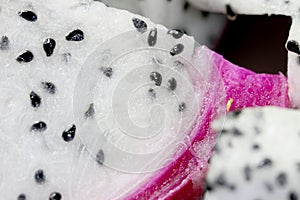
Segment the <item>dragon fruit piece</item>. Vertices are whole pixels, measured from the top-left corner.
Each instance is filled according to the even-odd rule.
[[[211,52],[205,47],[196,47],[193,39],[185,35],[171,34],[164,26],[154,24],[149,20],[131,13],[107,7],[99,2],[79,1],[74,0],[64,1],[30,2],[25,0],[20,2],[7,2],[0,13],[3,22],[0,28],[1,37],[0,54],[1,74],[0,89],[3,94],[0,98],[0,158],[0,193],[4,199],[41,199],[135,199],[139,197],[149,199],[179,197],[194,197],[201,194],[201,183],[214,140],[214,134],[209,128],[210,121],[226,111],[226,95],[223,80]],[[166,127],[161,135],[161,124],[166,116]],[[149,115],[144,113],[149,110]]]
[[[208,200],[221,199],[228,199],[232,200],[239,199],[298,199],[300,194],[299,167],[300,156],[297,152],[299,135],[299,131],[296,125],[300,117],[299,111],[273,107],[265,107],[261,108],[248,108],[238,112],[234,112],[228,116],[224,124],[224,119],[220,119],[213,123],[213,127],[221,133],[215,148],[215,153],[210,162],[210,167],[207,179],[207,191],[204,199]],[[282,146],[282,141],[287,144]]]
[[[194,36],[196,41],[200,43],[209,47],[213,47],[217,41],[224,27],[226,18],[222,15],[218,14],[214,14],[199,10],[191,5],[185,0],[168,1],[154,0],[147,1],[147,0],[142,1],[136,0],[102,0],[100,1],[110,6],[118,8],[127,10],[131,12],[139,14],[149,18],[156,23],[162,24],[171,29],[178,29],[184,31],[189,35]]]
[[[233,19],[239,14],[257,15],[261,15],[265,14],[269,15],[273,14],[278,15],[284,15],[292,17],[292,23],[288,39],[287,38],[286,48],[288,51],[288,64],[287,62],[288,69],[289,95],[291,102],[292,106],[297,108],[300,107],[300,84],[298,76],[300,72],[299,69],[299,63],[300,49],[299,45],[300,41],[299,34],[300,27],[299,26],[299,17],[300,19],[299,9],[300,3],[296,0],[290,0],[286,1],[284,0],[262,1],[257,0],[253,1],[249,1],[241,3],[238,1],[232,1],[222,0],[218,1],[200,0],[189,0],[190,3],[202,9],[208,10],[208,11],[224,13],[231,19]]]

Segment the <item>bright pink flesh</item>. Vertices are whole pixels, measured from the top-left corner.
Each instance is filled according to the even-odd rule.
[[[167,199],[201,199],[203,183],[208,167],[208,160],[211,156],[213,147],[215,143],[216,133],[210,129],[210,125],[211,121],[220,115],[222,110],[226,109],[226,104],[229,99],[233,99],[230,110],[240,109],[246,107],[271,105],[283,107],[289,107],[287,79],[282,75],[257,74],[249,70],[237,66],[229,62],[216,53],[211,51],[205,47],[197,49],[195,55],[197,55],[197,51],[207,51],[213,61],[214,65],[209,73],[211,84],[207,90],[200,115],[201,119],[196,136],[192,139],[191,146],[180,154],[175,161],[155,174],[153,178],[143,185],[136,191],[131,194],[127,199],[156,199],[160,198]],[[194,56],[194,63],[202,62],[200,57]],[[225,99],[223,94],[224,90],[226,94]]]

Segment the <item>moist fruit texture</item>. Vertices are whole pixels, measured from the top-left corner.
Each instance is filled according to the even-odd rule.
[[[107,8],[103,3],[77,0],[35,2],[24,0],[4,2],[1,6],[0,75],[0,158],[0,194],[3,199],[129,199],[186,198],[199,197],[202,192],[202,186],[216,134],[209,127],[211,121],[228,109],[259,105],[269,105],[288,106],[286,80],[282,75],[258,75],[233,65],[203,46],[196,45],[193,39],[175,30],[169,30],[160,25],[156,25],[146,18],[113,8]],[[250,85],[255,91],[238,96],[239,87],[249,89]],[[255,81],[258,86],[254,87],[247,81]],[[233,72],[237,75],[236,79],[229,75]]]
[[[207,191],[204,199],[209,200],[222,199],[227,200],[243,199],[247,196],[247,199],[278,199],[287,200],[298,199],[300,194],[299,167],[299,163],[300,157],[297,150],[299,139],[299,129],[297,125],[300,115],[299,111],[273,107],[265,107],[263,108],[249,108],[227,115],[227,120],[221,119],[213,123],[213,127],[221,134],[218,139],[214,155],[210,162],[210,167],[207,179]]]

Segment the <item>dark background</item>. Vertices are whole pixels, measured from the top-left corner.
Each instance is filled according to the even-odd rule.
[[[284,16],[244,16],[240,15],[233,21],[228,20],[226,27],[220,39],[216,45],[215,50],[230,61],[236,64],[260,73],[270,73],[277,74],[279,71],[286,74],[287,66],[287,52],[285,48],[285,44],[287,40],[290,26],[291,24],[291,18]]]

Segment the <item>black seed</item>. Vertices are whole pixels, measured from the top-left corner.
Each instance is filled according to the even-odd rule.
[[[300,55],[300,51],[299,44],[298,42],[294,40],[289,40],[291,41],[288,41],[286,46],[287,50],[288,50],[297,54]]]
[[[33,60],[34,56],[33,56],[32,52],[31,52],[27,50],[25,50],[25,51],[19,54],[16,59],[19,63],[23,63],[23,62],[27,63]]]
[[[150,88],[148,91],[150,97],[152,98],[156,98],[156,93],[153,88]]]
[[[227,181],[224,174],[222,174],[217,178],[216,183],[217,184],[221,186],[223,186],[227,185]]]
[[[148,45],[151,46],[155,46],[155,45],[157,41],[157,28],[152,29],[149,33],[148,38]]]
[[[35,180],[38,184],[42,184],[45,183],[46,179],[46,177],[43,170],[40,169],[36,171],[34,175]]]
[[[103,74],[108,77],[110,78],[112,76],[113,72],[112,68],[110,67],[105,68],[103,70]]]
[[[72,41],[82,41],[84,39],[84,35],[83,31],[80,30],[80,29],[76,29],[74,30],[68,34],[65,38],[67,39],[65,40]]]
[[[232,10],[231,6],[227,4],[226,7],[226,12],[228,19],[233,20],[236,18],[237,14]]]
[[[62,139],[63,137],[64,141],[69,142],[73,140],[75,136],[76,128],[75,124],[73,124],[72,127],[71,127],[68,129],[64,130],[62,134]]]
[[[281,172],[281,174],[280,172],[276,178],[276,182],[277,182],[279,186],[285,186],[287,183],[287,175],[285,173]]]
[[[94,105],[95,104],[91,103],[88,109],[85,113],[85,117],[86,119],[89,118],[93,118],[95,113],[94,106]]]
[[[152,72],[150,75],[150,79],[152,82],[153,80],[156,86],[160,86],[162,82],[162,75],[158,72]]]
[[[103,165],[104,161],[105,158],[104,153],[102,149],[100,149],[97,154],[96,157],[96,161],[99,165]]]
[[[201,11],[201,14],[203,18],[204,18],[208,17],[210,13],[206,11]]]
[[[272,160],[268,158],[266,158],[262,160],[257,166],[257,168],[262,168],[270,166],[273,164]]]
[[[235,128],[232,129],[232,134],[235,136],[242,136],[243,135],[242,132]]]
[[[0,50],[5,50],[9,49],[9,40],[7,36],[2,36],[0,43]]]
[[[257,144],[253,144],[252,148],[255,150],[260,149],[260,146]]]
[[[244,171],[244,176],[246,180],[246,181],[250,181],[251,179],[251,173],[252,171],[249,165],[246,165],[244,168],[243,173]]]
[[[236,110],[232,112],[232,116],[234,117],[238,117],[242,112],[241,110]]]
[[[45,122],[41,121],[37,122],[31,126],[31,131],[43,132],[44,131],[47,129],[47,126]]]
[[[176,44],[170,51],[170,54],[173,56],[180,54],[184,49],[184,45],[179,43],[180,44]]]
[[[60,193],[56,192],[54,192],[49,195],[49,200],[61,200],[62,197]]]
[[[183,7],[185,11],[190,7],[189,1],[188,3],[186,0]]]
[[[55,94],[56,92],[56,86],[51,82],[43,82],[41,83],[43,87],[47,92],[51,94]]]
[[[33,91],[31,91],[30,96],[31,103],[32,107],[37,108],[40,106],[41,102],[41,97]]]
[[[137,18],[133,18],[132,21],[134,26],[137,30],[137,31],[142,33],[146,32],[147,28],[147,26],[146,22],[142,20]]]
[[[17,199],[18,200],[26,200],[26,195],[24,194],[20,194]]]
[[[55,48],[56,44],[55,40],[51,38],[47,38],[47,40],[46,38],[43,44],[43,48],[46,54],[47,57],[48,55],[48,57],[52,55]]]
[[[209,191],[213,191],[213,186],[211,184],[206,181],[205,186],[205,190]]]
[[[26,10],[24,11],[19,11],[18,14],[19,16],[29,21],[33,22],[37,20],[37,16],[34,12]]]
[[[176,82],[175,78],[170,78],[172,79],[168,80],[169,85],[168,86],[169,89],[173,91],[176,89],[177,85],[177,80]]]
[[[179,111],[180,112],[184,112],[186,109],[186,104],[183,102],[179,104],[178,112]]]
[[[292,192],[290,192],[289,195],[289,200],[298,200],[298,195],[296,193]]]
[[[173,30],[168,30],[168,32],[167,33],[173,36],[173,38],[177,39],[181,38],[184,34],[184,31],[180,29],[171,29]]]

